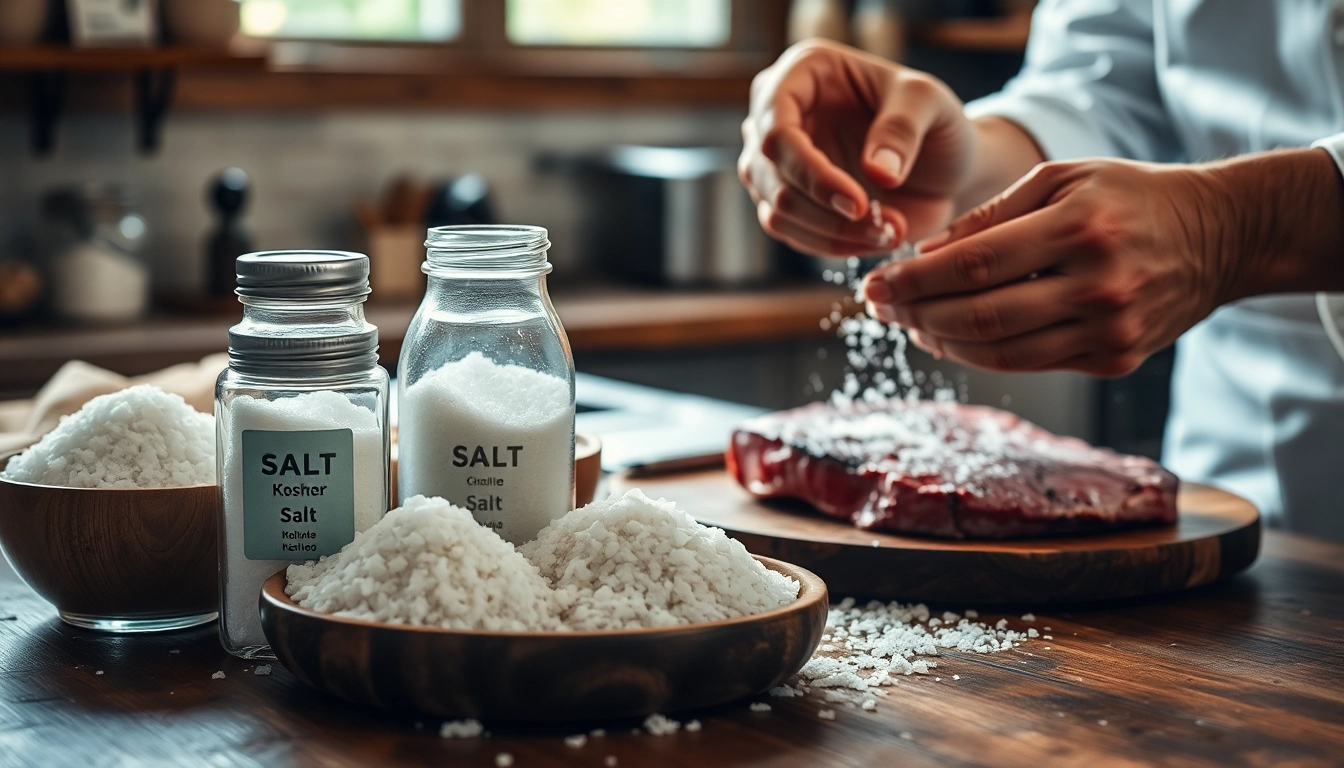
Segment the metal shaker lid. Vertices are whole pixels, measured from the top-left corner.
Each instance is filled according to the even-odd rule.
[[[237,257],[237,295],[247,297],[289,299],[355,299],[369,294],[369,260],[366,255],[352,252],[319,250],[257,251]]]

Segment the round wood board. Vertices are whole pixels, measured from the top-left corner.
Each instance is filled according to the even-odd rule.
[[[1207,584],[1241,571],[1254,561],[1260,548],[1259,512],[1245,499],[1208,486],[1182,482],[1178,498],[1179,522],[1171,527],[1133,529],[1098,535],[1001,541],[959,541],[904,536],[862,530],[817,513],[806,503],[784,500],[761,501],[750,496],[722,468],[683,473],[648,476],[617,475],[610,480],[613,493],[636,487],[651,496],[669,498],[704,524],[722,528],[753,553],[795,563],[821,576],[835,598],[851,596],[889,600],[991,603],[1081,602],[1158,594]]]

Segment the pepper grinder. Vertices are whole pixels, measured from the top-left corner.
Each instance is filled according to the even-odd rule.
[[[246,205],[250,182],[248,175],[242,169],[230,167],[223,170],[212,180],[207,190],[207,200],[210,206],[218,215],[218,225],[206,241],[206,251],[210,277],[209,292],[212,297],[232,296],[235,288],[237,257],[253,251],[251,236],[242,224],[241,213]]]

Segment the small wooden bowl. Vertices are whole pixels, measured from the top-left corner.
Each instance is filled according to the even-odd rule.
[[[151,489],[93,489],[41,486],[0,479],[0,548],[18,575],[41,596],[56,606],[62,619],[75,626],[117,632],[143,632],[183,628],[212,621],[218,614],[217,560],[218,490],[216,486]]]
[[[596,436],[579,432],[576,436],[575,453],[575,508],[583,507],[593,501],[601,474],[601,459],[602,443]]]
[[[765,613],[724,621],[666,628],[596,632],[514,633],[446,630],[384,624],[332,616],[298,607],[285,593],[285,572],[278,572],[264,583],[260,600],[261,622],[274,653],[303,682],[348,701],[451,718],[482,718],[537,722],[644,716],[717,705],[760,693],[785,681],[806,663],[820,642],[828,610],[826,586],[816,575],[788,563],[757,557],[767,567],[800,581],[800,597],[789,605]]]

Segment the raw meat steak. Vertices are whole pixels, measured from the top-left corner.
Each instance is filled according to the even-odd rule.
[[[790,497],[805,500],[827,515],[849,521],[859,528],[953,538],[1003,538],[1081,533],[1144,524],[1175,523],[1177,478],[1152,460],[1093,447],[1078,439],[1056,436],[1010,413],[991,408],[947,402],[893,402],[838,405],[818,403],[749,420],[734,432],[727,453],[727,466],[740,484],[757,497]]]

